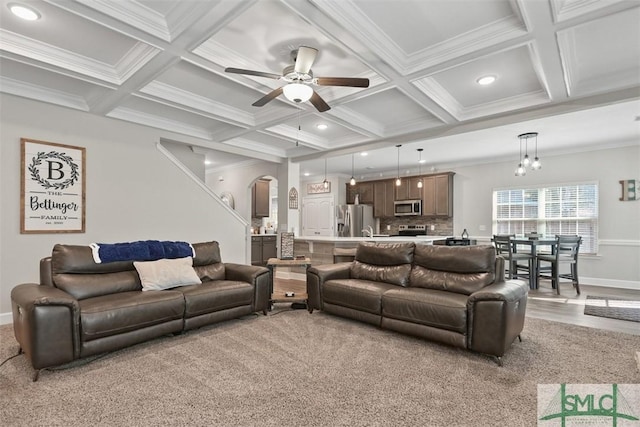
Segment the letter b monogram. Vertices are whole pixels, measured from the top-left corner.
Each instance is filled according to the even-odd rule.
[[[63,178],[65,174],[62,170],[63,166],[64,166],[63,163],[56,161],[47,160],[48,166],[48,179],[53,180],[58,180]]]

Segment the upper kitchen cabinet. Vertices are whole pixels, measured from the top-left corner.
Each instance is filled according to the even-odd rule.
[[[358,195],[359,203],[362,204],[374,204],[374,186],[372,182],[362,182],[360,183],[356,183],[356,185],[352,186],[348,183],[346,185],[346,204],[355,204],[356,195]]]
[[[395,185],[393,180],[385,180],[381,181],[377,181],[373,182],[374,196],[374,217],[389,217],[394,216],[394,199]]]
[[[422,191],[423,207],[423,216],[453,217],[453,171],[449,173],[425,176],[423,178],[423,187]]]
[[[252,188],[252,217],[256,218],[269,217],[270,215],[270,198],[269,194],[270,180],[261,179],[256,182]]]
[[[395,180],[392,181],[395,189],[395,200],[415,200],[422,199],[423,195],[422,189],[418,187],[418,183],[421,177],[415,176],[411,177],[401,178],[401,186],[395,186]]]

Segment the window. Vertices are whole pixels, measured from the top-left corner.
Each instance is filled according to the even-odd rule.
[[[558,234],[577,235],[582,236],[581,253],[597,254],[598,206],[598,187],[596,183],[583,184],[521,189],[495,190],[493,196],[493,233],[498,234],[524,234],[534,232],[544,235],[551,236]]]

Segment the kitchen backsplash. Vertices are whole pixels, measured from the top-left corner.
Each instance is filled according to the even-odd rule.
[[[427,229],[427,235],[436,236],[453,236],[453,218],[426,218],[419,216],[414,217],[388,217],[380,218],[380,234],[399,234],[399,225],[426,225]],[[391,226],[389,231],[386,226]],[[430,230],[432,225],[435,230]]]

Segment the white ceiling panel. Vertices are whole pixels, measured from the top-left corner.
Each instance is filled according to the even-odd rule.
[[[430,167],[481,162],[515,154],[517,133],[539,131],[542,145],[552,140],[554,148],[578,150],[611,144],[637,144],[640,88],[640,2],[633,0],[339,0],[73,0],[11,0],[33,6],[42,18],[32,22],[21,21],[7,10],[10,0],[0,0],[0,92],[7,93],[168,131],[173,142],[178,134],[200,139],[202,146],[237,153],[238,146],[248,158],[300,162],[302,167],[322,171],[323,159],[328,158],[330,172],[351,176],[351,154],[366,150],[370,155],[355,162],[361,176],[390,173],[395,169],[395,144],[402,143],[402,170],[414,170],[416,148],[424,147]],[[302,79],[330,108],[322,113],[310,102],[294,104],[278,92],[296,78]],[[283,68],[294,64],[290,53],[301,45],[319,49],[309,72],[282,77]],[[354,87],[359,80],[341,81],[346,86],[318,86],[315,77],[337,77],[369,80],[368,87]],[[608,137],[580,122],[593,121],[594,110],[603,129],[615,127]],[[498,78],[491,86],[478,86],[476,79],[490,73]],[[239,73],[224,72],[227,66],[251,71]],[[321,120],[330,126],[323,132],[315,127]],[[274,74],[269,77],[252,75],[253,71]],[[270,93],[261,106],[252,105]],[[561,127],[555,120],[564,116]]]
[[[569,94],[580,95],[595,93],[639,85],[640,79],[640,8],[600,18],[559,32],[558,37],[560,49],[568,76]]]

